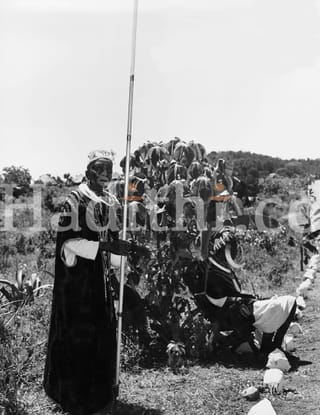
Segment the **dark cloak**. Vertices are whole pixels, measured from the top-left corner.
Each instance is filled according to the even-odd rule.
[[[48,396],[60,405],[63,410],[76,414],[88,414],[100,410],[112,401],[116,364],[116,324],[110,287],[103,256],[99,251],[95,260],[78,257],[75,266],[67,267],[61,257],[64,241],[75,238],[84,238],[91,241],[98,241],[100,236],[97,229],[90,229],[92,223],[88,225],[86,218],[86,211],[96,224],[103,225],[108,221],[108,208],[105,204],[99,203],[93,208],[89,198],[79,191],[72,192],[64,206],[64,213],[60,218],[60,228],[57,234],[55,272],[51,317],[44,377],[44,388]],[[71,224],[70,211],[78,219],[79,229],[69,229]],[[109,237],[117,238],[117,232],[109,232]]]
[[[241,292],[241,285],[235,274],[228,264],[225,254],[225,247],[227,243],[230,244],[232,256],[236,255],[236,243],[231,233],[228,229],[224,229],[219,232],[212,234],[209,243],[209,255],[206,261],[198,259],[184,262],[181,272],[184,281],[194,296],[196,302],[206,318],[213,322],[219,322],[220,330],[238,330],[249,334],[254,321],[253,314],[253,307],[254,295]],[[216,300],[227,296],[227,300],[222,308],[213,304],[208,297]]]

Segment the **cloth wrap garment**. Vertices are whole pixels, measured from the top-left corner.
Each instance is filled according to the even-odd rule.
[[[74,414],[90,414],[102,409],[113,400],[116,363],[116,323],[110,286],[102,252],[98,251],[95,259],[88,259],[78,256],[73,266],[67,266],[63,257],[63,246],[66,241],[76,238],[83,238],[90,241],[99,241],[101,234],[95,225],[102,226],[108,222],[108,211],[110,215],[110,206],[104,203],[98,203],[90,198],[90,189],[86,186],[87,192],[78,190],[71,193],[64,205],[64,213],[60,218],[56,247],[55,276],[50,327],[44,378],[44,388],[48,396],[60,405],[64,411]],[[108,238],[118,239],[118,232],[107,231]]]
[[[241,336],[249,334],[253,328],[254,319],[253,314],[253,308],[254,296],[242,292],[240,283],[235,274],[228,264],[225,254],[225,248],[226,244],[230,244],[230,249],[235,257],[237,246],[232,231],[227,226],[219,231],[212,234],[209,240],[208,257],[206,261],[197,260],[189,261],[184,261],[183,268],[181,272],[183,277],[184,281],[194,296],[196,301],[206,318],[213,322],[219,323],[219,330],[237,330],[241,332]]]
[[[235,257],[236,249],[235,240],[232,236],[232,232],[226,228],[213,234],[209,242],[209,254],[207,262],[197,260],[185,262],[181,272],[185,282],[194,296],[199,307],[207,319],[219,325],[219,331],[233,331],[233,334],[227,338],[236,345],[247,340],[254,350],[256,349],[254,342],[253,333],[256,330],[263,334],[261,347],[261,351],[269,353],[276,348],[281,347],[284,336],[291,322],[294,318],[296,307],[296,298],[289,295],[260,300],[249,294],[243,293],[239,282],[235,274],[228,264],[225,254],[226,243],[230,244],[231,253]]]

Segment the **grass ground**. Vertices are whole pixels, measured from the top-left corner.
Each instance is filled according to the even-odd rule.
[[[307,300],[307,307],[301,322],[304,334],[299,336],[296,343],[297,347],[295,354],[310,364],[302,365],[286,374],[284,391],[279,395],[271,395],[262,385],[264,369],[249,357],[241,357],[231,354],[223,359],[217,359],[209,364],[186,363],[185,367],[175,374],[165,366],[149,369],[137,367],[122,371],[119,397],[115,415],[228,415],[247,414],[254,403],[247,401],[240,396],[240,391],[251,384],[260,388],[260,398],[266,397],[270,400],[278,415],[320,415],[319,401],[320,391],[320,342],[319,333],[320,323],[319,319],[320,299],[320,278],[318,277]],[[24,404],[24,410],[18,415],[58,415],[63,414],[45,397],[39,381],[24,390],[20,397]],[[287,293],[293,294],[293,288],[298,286],[302,278],[302,273],[297,272],[290,289]],[[38,369],[42,370],[43,361],[40,356],[38,364]],[[278,293],[285,292],[285,285]]]
[[[320,340],[319,336],[320,328],[319,314],[320,308],[320,280],[317,280],[310,293],[305,312],[301,322],[304,333],[297,338],[297,349],[295,353],[305,363],[285,375],[285,385],[283,393],[276,395],[272,395],[264,389],[262,384],[264,369],[251,367],[247,360],[240,359],[230,356],[229,364],[220,362],[205,366],[195,365],[189,367],[182,373],[175,375],[167,370],[143,370],[137,373],[123,373],[119,409],[116,414],[133,414],[140,415],[145,414],[180,415],[184,414],[197,415],[229,415],[246,414],[253,404],[240,397],[240,391],[248,385],[254,385],[261,390],[261,398],[265,397],[269,399],[278,415],[320,415],[319,399],[320,393]],[[125,404],[132,405],[132,411],[126,412]]]

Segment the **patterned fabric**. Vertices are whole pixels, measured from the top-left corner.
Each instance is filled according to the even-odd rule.
[[[90,152],[88,156],[88,165],[97,160],[104,159],[112,161],[113,157],[112,153],[108,151],[104,150],[95,150],[91,152]]]
[[[64,206],[64,210],[59,223],[60,228],[57,235],[55,273],[51,318],[44,378],[44,386],[46,393],[66,411],[74,413],[92,413],[100,410],[113,400],[113,391],[115,372],[116,350],[116,324],[113,306],[113,302],[108,275],[105,271],[104,259],[99,251],[94,260],[78,256],[75,265],[71,267],[66,266],[60,255],[63,244],[68,240],[82,238],[92,241],[98,241],[102,238],[99,229],[108,222],[108,207],[106,203],[93,202],[88,196],[79,190],[69,196]],[[104,230],[110,238],[118,239],[118,233]],[[92,227],[92,223],[98,224],[97,230]]]

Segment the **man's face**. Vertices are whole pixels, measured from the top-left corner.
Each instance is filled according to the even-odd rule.
[[[90,181],[90,184],[94,187],[98,187],[103,188],[111,181],[112,175],[112,161],[108,160],[101,159],[94,162],[89,166],[88,171],[88,177]]]

